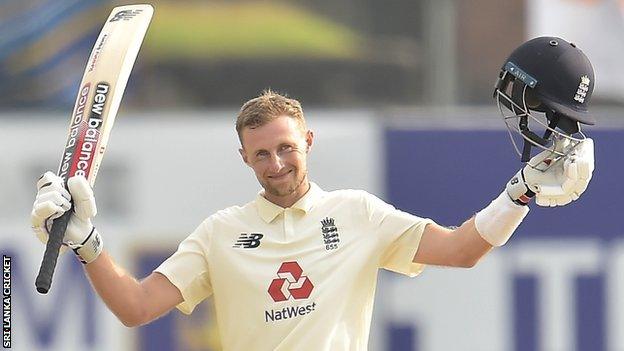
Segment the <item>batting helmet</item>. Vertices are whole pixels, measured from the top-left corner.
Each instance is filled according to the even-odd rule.
[[[525,141],[522,153],[514,142],[517,151],[521,154],[523,163],[530,159],[530,150],[532,146],[548,150],[552,145],[552,138],[562,137],[577,142],[585,138],[580,131],[580,124],[594,125],[595,120],[588,110],[589,105],[594,86],[594,71],[588,58],[576,45],[556,37],[538,37],[524,43],[514,50],[502,66],[494,92],[494,96],[510,130],[519,133]],[[529,129],[529,119],[535,120],[543,126],[544,134],[540,136]],[[503,107],[512,112],[512,117],[505,114]],[[541,119],[536,112],[543,113]]]

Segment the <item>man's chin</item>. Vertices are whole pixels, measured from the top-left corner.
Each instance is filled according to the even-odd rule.
[[[285,184],[281,186],[274,186],[268,185],[264,187],[265,191],[274,196],[279,196],[281,197],[290,195],[294,193],[296,188],[293,184]]]
[[[306,177],[282,183],[274,184],[270,181],[262,182],[261,183],[266,193],[276,196],[283,197],[291,195],[296,192],[299,187],[306,181]]]

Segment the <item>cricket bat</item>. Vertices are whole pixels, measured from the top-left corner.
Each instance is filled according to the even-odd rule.
[[[58,174],[64,181],[66,186],[69,178],[75,175],[83,175],[93,187],[113,124],[131,71],[153,14],[153,9],[151,5],[141,4],[115,7],[107,19],[97,39],[89,57],[79,89],[70,122],[68,136],[59,167]],[[45,294],[49,291],[63,238],[74,206],[63,215],[54,221],[52,226],[39,272],[35,283],[38,293]]]

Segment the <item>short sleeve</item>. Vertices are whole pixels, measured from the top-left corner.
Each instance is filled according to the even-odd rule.
[[[366,209],[373,232],[377,234],[381,247],[381,256],[379,266],[382,268],[413,277],[419,274],[424,268],[423,264],[414,263],[413,259],[418,249],[423,232],[427,224],[433,223],[432,219],[422,218],[400,210],[373,195],[366,193],[365,197]]]
[[[196,305],[212,294],[212,288],[210,280],[208,265],[206,254],[209,246],[208,241],[211,235],[209,221],[208,219],[197,227],[195,231],[180,243],[176,252],[166,260],[158,267],[154,271],[163,274],[172,284],[178,288],[185,300],[176,307],[185,314],[190,314],[194,309]]]

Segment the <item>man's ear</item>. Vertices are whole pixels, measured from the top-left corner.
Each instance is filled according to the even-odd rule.
[[[314,134],[312,130],[308,130],[306,133],[306,142],[307,146],[306,150],[308,153],[311,149],[313,144],[314,137]]]
[[[246,153],[243,148],[239,148],[238,150],[241,157],[245,164],[249,165],[248,159]]]

